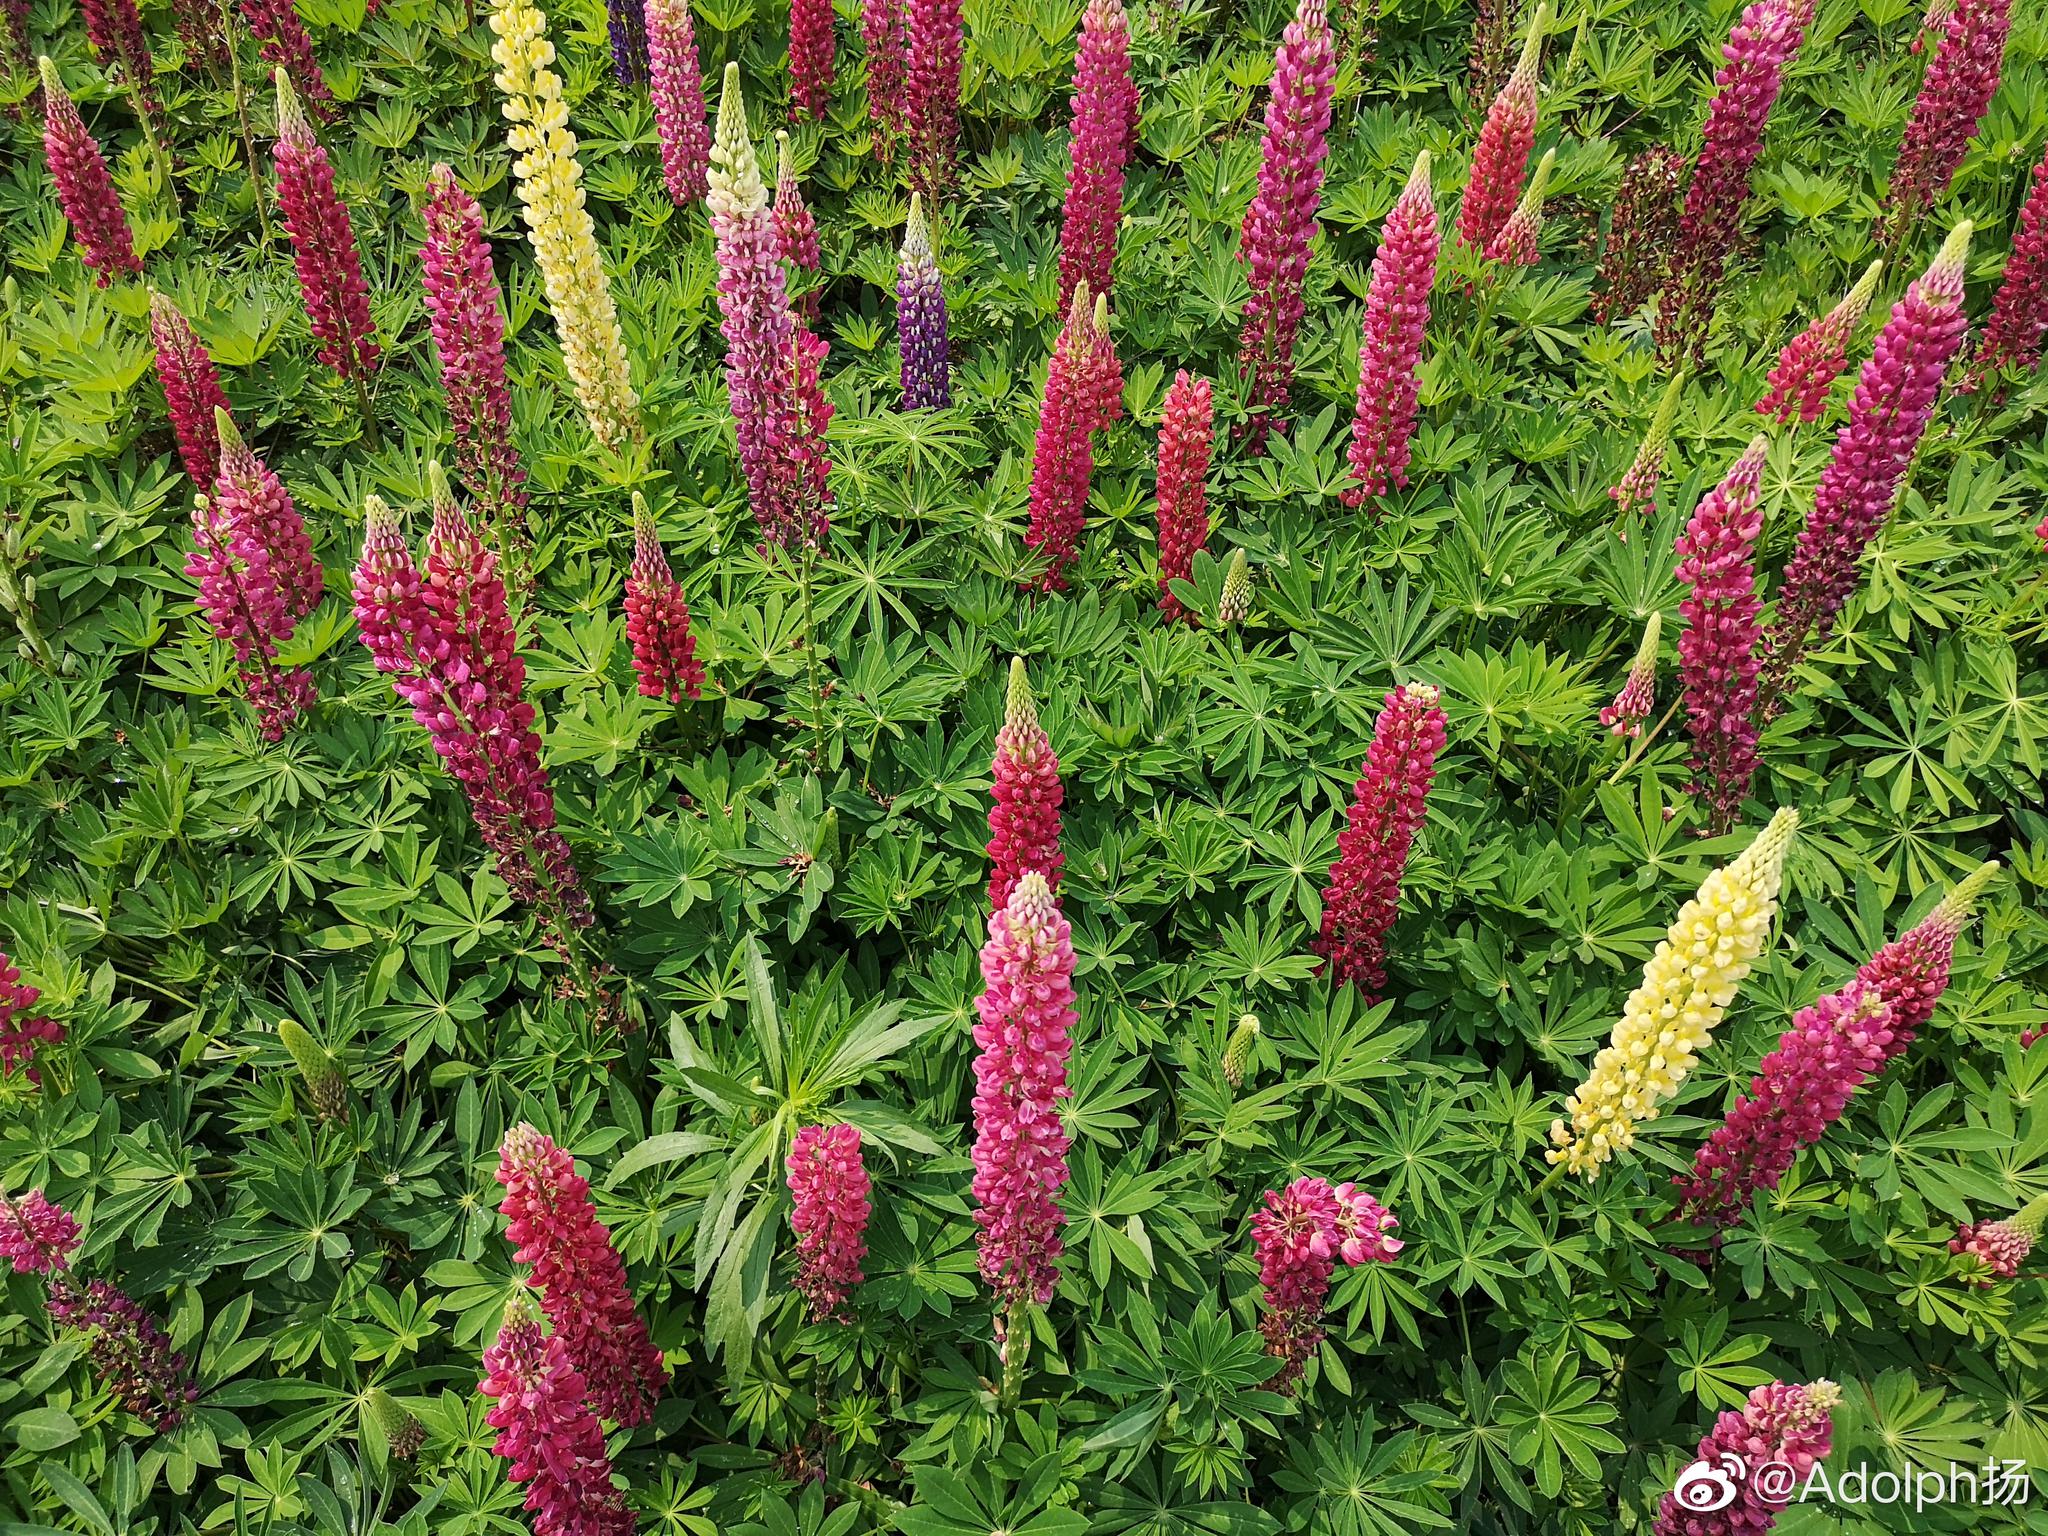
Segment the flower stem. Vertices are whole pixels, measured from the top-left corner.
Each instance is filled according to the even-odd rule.
[[[1635,741],[1623,762],[1605,782],[1611,785],[1619,781],[1640,758],[1670,721],[1683,701],[1682,697],[1673,701],[1653,727]]]

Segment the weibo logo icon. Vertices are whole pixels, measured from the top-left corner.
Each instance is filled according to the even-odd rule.
[[[1672,1489],[1672,1497],[1680,1509],[1694,1513],[1708,1513],[1727,1508],[1738,1496],[1738,1485],[1747,1477],[1748,1468],[1742,1457],[1727,1451],[1713,1461],[1697,1460],[1685,1468],[1676,1479]]]

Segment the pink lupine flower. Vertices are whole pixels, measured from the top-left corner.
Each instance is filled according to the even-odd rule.
[[[472,493],[491,512],[519,512],[526,506],[525,473],[512,439],[512,407],[507,381],[503,318],[480,206],[457,184],[449,166],[437,163],[430,172],[422,213],[427,235],[421,251],[426,301],[454,443],[456,463]]]
[[[787,1162],[787,1181],[792,1200],[791,1226],[797,1237],[799,1269],[795,1287],[808,1301],[813,1318],[843,1317],[848,1295],[863,1280],[862,1265],[866,1252],[865,1232],[870,1213],[870,1179],[863,1162],[861,1132],[850,1124],[807,1126],[796,1132]]]
[[[1131,75],[1129,24],[1121,0],[1090,0],[1084,10],[1075,64],[1070,156],[1061,238],[1060,305],[1067,306],[1077,284],[1085,281],[1093,293],[1109,294],[1123,199],[1124,169],[1134,147],[1140,97]]]
[[[31,1012],[41,995],[38,989],[22,982],[21,973],[6,953],[0,951],[0,1076],[8,1075],[23,1067],[28,1082],[40,1085],[41,1078],[34,1062],[39,1046],[60,1044],[66,1036],[65,1028],[54,1020]]]
[[[1004,726],[998,731],[993,764],[993,802],[988,818],[991,837],[986,849],[992,862],[989,890],[990,909],[1001,913],[1026,872],[1038,874],[1056,893],[1064,862],[1060,845],[1063,792],[1058,759],[1039,720],[1023,659],[1013,658],[1009,675]]]
[[[1281,1190],[1269,1190],[1251,1222],[1266,1310],[1260,1326],[1270,1355],[1282,1362],[1269,1387],[1290,1392],[1323,1338],[1321,1322],[1335,1263],[1390,1262],[1406,1245],[1390,1235],[1399,1224],[1395,1216],[1349,1181],[1334,1188],[1321,1178],[1303,1176]]]
[[[586,1385],[559,1332],[545,1337],[525,1298],[514,1296],[495,1341],[484,1352],[481,1394],[495,1401],[485,1420],[497,1433],[493,1453],[508,1462],[508,1481],[525,1488],[524,1507],[532,1516],[533,1536],[630,1536],[635,1521],[613,1479],[602,1426],[585,1401]]]
[[[1795,419],[1810,424],[1824,414],[1831,389],[1846,363],[1849,344],[1875,290],[1884,263],[1875,259],[1843,298],[1784,347],[1768,381],[1768,392],[1756,403],[1756,410],[1786,424]]]
[[[155,372],[166,399],[168,414],[187,476],[199,488],[211,487],[217,472],[220,448],[214,412],[228,408],[211,356],[182,312],[163,293],[151,292],[149,322],[154,351]]]
[[[777,132],[778,163],[771,215],[779,255],[791,270],[789,276],[792,291],[807,280],[802,274],[814,279],[821,266],[821,253],[815,221],[803,198],[788,133]],[[793,301],[793,305],[808,321],[816,318],[819,297],[814,287]]]
[[[81,1240],[79,1222],[61,1207],[50,1201],[40,1188],[16,1198],[0,1194],[0,1258],[17,1274],[54,1274],[68,1270]]]
[[[791,118],[823,118],[834,81],[834,11],[832,0],[792,0],[790,10],[788,52],[790,64],[792,99],[790,111]]]
[[[46,56],[39,60],[45,118],[43,141],[52,183],[84,264],[94,273],[97,285],[104,288],[118,275],[141,273],[142,265],[134,250],[130,229],[103,155],[62,84],[54,63]]]
[[[1963,879],[1921,923],[1877,950],[1857,971],[1857,980],[1881,994],[1891,1013],[1891,1037],[1886,1049],[1886,1062],[1905,1050],[1931,1018],[1937,1001],[1947,987],[1955,942],[1973,914],[1978,897],[2000,869],[1997,861],[1988,861]]]
[[[1532,17],[1519,60],[1490,107],[1474,148],[1471,169],[1460,207],[1458,227],[1460,245],[1477,254],[1485,251],[1508,221],[1520,197],[1537,128],[1540,49],[1549,17],[1549,6],[1540,4]]]
[[[319,358],[346,379],[358,380],[377,369],[381,359],[354,236],[347,210],[336,192],[331,164],[295,94],[285,68],[276,68],[279,134],[275,149],[278,203],[293,249],[300,289],[312,334],[321,343]]]
[[[1060,1102],[1070,1096],[1066,1072],[1076,1014],[1072,979],[1074,961],[1070,929],[1044,876],[1034,870],[1021,876],[1004,905],[991,917],[989,938],[980,955],[984,990],[977,1003],[974,1115],[976,1134],[972,1190],[979,1233],[979,1268],[1005,1310],[1050,1300],[1058,1284],[1062,1218],[1057,1194],[1068,1178],[1068,1136],[1060,1116]]]
[[[688,606],[660,542],[657,527],[639,492],[634,493],[634,556],[625,585],[624,604],[633,664],[640,695],[674,702],[701,697],[704,669],[696,659]]]
[[[648,39],[650,96],[655,116],[665,183],[673,204],[679,208],[704,195],[711,134],[689,0],[646,0],[644,11]]]
[[[1398,911],[1401,882],[1412,845],[1425,820],[1427,798],[1446,737],[1446,719],[1435,687],[1408,683],[1387,693],[1348,813],[1347,824],[1324,891],[1321,931],[1310,947],[1325,960],[1324,971],[1335,984],[1355,984],[1375,1003],[1386,985],[1386,942]]]
[[[1840,1390],[1830,1381],[1818,1380],[1808,1385],[1774,1382],[1752,1389],[1742,1410],[1721,1412],[1713,1430],[1700,1440],[1694,1461],[1719,1470],[1725,1457],[1735,1456],[1747,1472],[1735,1481],[1735,1498],[1719,1503],[1723,1489],[1712,1480],[1678,1485],[1661,1500],[1653,1536],[1759,1536],[1772,1528],[1783,1506],[1766,1496],[1767,1483],[1746,1474],[1771,1463],[1791,1469],[1795,1491],[1832,1449],[1831,1410],[1840,1403]]]
[[[1890,513],[1920,439],[1932,417],[1942,379],[1968,328],[1962,305],[1965,260],[1972,226],[1966,220],[1957,225],[1932,263],[1893,308],[1862,371],[1851,407],[1784,576],[1769,637],[1763,691],[1767,706],[1775,703],[1809,644],[1825,640],[1855,587],[1860,554]]]
[[[1364,312],[1353,429],[1348,456],[1351,483],[1341,495],[1351,507],[1385,495],[1391,486],[1406,487],[1419,392],[1418,374],[1441,238],[1431,188],[1431,161],[1427,150],[1419,153],[1406,185],[1387,216],[1372,266]]]
[[[1699,357],[1720,289],[1724,268],[1741,235],[1741,216],[1768,119],[1782,87],[1784,71],[1804,39],[1804,12],[1793,0],[1753,0],[1730,32],[1687,194],[1667,282],[1660,300],[1656,334],[1659,351],[1667,362]]]
[[[1755,547],[1762,528],[1761,477],[1769,440],[1759,434],[1714,490],[1702,499],[1677,542],[1678,576],[1690,588],[1679,606],[1685,625],[1677,648],[1691,740],[1692,793],[1710,806],[1711,826],[1719,833],[1734,825],[1757,768],[1760,601],[1756,592]]]
[[[1654,707],[1658,649],[1661,632],[1661,613],[1653,611],[1646,622],[1640,642],[1622,686],[1612,702],[1600,711],[1599,722],[1616,737],[1640,738],[1645,722]]]
[[[2048,338],[2048,150],[2033,170],[2030,190],[2022,208],[1990,318],[1985,327],[1965,386],[1974,389],[1986,376],[2009,368],[2023,373],[2039,366],[2044,338]]]
[[[198,1395],[183,1354],[175,1350],[159,1321],[137,1302],[106,1280],[94,1280],[82,1286],[69,1274],[57,1274],[50,1281],[48,1304],[53,1322],[87,1333],[87,1351],[95,1376],[128,1411],[162,1433],[176,1428]]]
[[[1251,383],[1248,445],[1257,453],[1290,399],[1295,341],[1304,312],[1303,283],[1317,221],[1333,105],[1336,62],[1325,0],[1302,0],[1276,51],[1264,125],[1259,187],[1245,215],[1238,255],[1247,268],[1251,296],[1245,308],[1241,331],[1240,372]]]
[[[1531,267],[1540,259],[1538,246],[1548,185],[1555,163],[1555,149],[1544,152],[1513,211],[1485,248],[1486,259],[1510,268]]]
[[[1614,201],[1597,274],[1590,314],[1602,324],[1636,313],[1664,283],[1679,224],[1680,157],[1666,145],[1656,145],[1630,158]]]
[[[1121,415],[1122,376],[1108,327],[1107,300],[1092,297],[1085,281],[1076,287],[1048,369],[1034,448],[1026,547],[1043,553],[1048,563],[1044,573],[1027,584],[1041,591],[1066,591],[1066,572],[1079,554],[1094,466],[1094,436]]]
[[[906,65],[903,95],[911,186],[936,208],[952,182],[957,145],[964,35],[963,0],[903,0]]]
[[[626,1427],[646,1422],[667,1380],[667,1371],[636,1309],[622,1263],[589,1200],[587,1181],[576,1174],[571,1155],[524,1121],[506,1133],[495,1178],[506,1189],[500,1212],[508,1219],[507,1238],[514,1246],[513,1262],[533,1266],[528,1282],[568,1360],[584,1379],[589,1403],[598,1415]]]
[[[1901,140],[1887,192],[1887,229],[1896,240],[1945,193],[1997,91],[2010,25],[2010,0],[1956,0],[1934,57],[1928,67]]]
[[[1159,606],[1169,619],[1192,619],[1192,615],[1170,589],[1171,581],[1190,579],[1194,554],[1203,548],[1210,528],[1206,508],[1206,479],[1213,447],[1213,391],[1208,379],[1191,377],[1184,369],[1177,372],[1165,398],[1157,455],[1157,531],[1161,594]]]
[[[1671,434],[1682,395],[1684,374],[1672,376],[1634,458],[1618,484],[1610,488],[1609,495],[1619,514],[1648,519],[1655,511],[1655,492],[1661,480]]]
[[[865,81],[871,119],[875,123],[881,138],[880,148],[885,161],[893,154],[895,139],[905,131],[904,95],[907,67],[906,0],[862,0],[862,38],[865,55]]]
[[[120,67],[134,88],[141,111],[152,114],[158,109],[153,84],[154,63],[135,0],[81,0],[80,8],[92,55],[105,65]]]
[[[295,0],[238,0],[239,10],[259,43],[259,55],[266,63],[286,70],[298,95],[309,104],[313,115],[323,122],[330,121],[334,114],[331,92],[326,85],[312,48],[311,38],[296,9]]]
[[[2003,1219],[1980,1223],[1961,1223],[1948,1246],[1951,1253],[1968,1256],[1977,1262],[1971,1283],[1989,1289],[1999,1281],[2014,1279],[2038,1241],[2044,1221],[2048,1221],[2048,1195],[2031,1200],[2019,1213]]]

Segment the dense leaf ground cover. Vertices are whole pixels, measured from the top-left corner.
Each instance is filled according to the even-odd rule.
[[[894,289],[910,198],[870,119],[856,13],[838,18],[838,80],[790,142],[821,245],[816,294],[834,508],[814,560],[757,544],[728,404],[713,245],[702,204],[670,201],[646,88],[615,80],[604,12],[582,0],[546,9],[646,437],[600,447],[576,404],[516,203],[486,20],[451,2],[304,0],[334,114],[318,127],[349,211],[383,360],[362,391],[318,360],[273,189],[273,99],[241,15],[226,18],[236,65],[197,56],[151,3],[161,162],[68,3],[8,18],[53,63],[108,157],[148,282],[192,318],[243,432],[303,512],[326,584],[280,658],[311,670],[319,701],[271,743],[186,575],[194,501],[155,373],[143,281],[94,282],[52,197],[34,70],[7,75],[0,603],[23,642],[0,666],[0,942],[61,1032],[0,1082],[0,1190],[41,1190],[82,1224],[74,1274],[118,1285],[183,1354],[196,1395],[163,1433],[129,1410],[99,1327],[60,1324],[61,1289],[18,1262],[0,1316],[0,1530],[476,1533],[527,1528],[477,1382],[525,1269],[504,1236],[499,1145],[524,1120],[576,1157],[670,1379],[646,1422],[610,1431],[615,1482],[641,1531],[1188,1534],[1643,1531],[1714,1417],[1770,1381],[1839,1383],[1830,1465],[2048,1464],[2048,1301],[2032,1270],[1997,1278],[1950,1239],[2048,1192],[2047,1055],[2021,1043],[2048,1003],[2048,669],[2042,378],[1944,394],[1841,622],[1793,674],[1729,832],[1692,793],[1673,664],[1683,627],[1673,542],[1752,437],[1777,352],[1882,255],[1888,262],[1822,421],[1772,428],[1760,475],[1766,589],[1795,545],[1876,327],[1960,218],[1976,221],[1963,304],[1982,323],[2048,131],[2048,12],[2017,7],[1999,89],[1949,189],[1886,243],[1882,195],[1931,51],[1903,0],[1820,4],[1772,116],[1714,329],[1679,381],[1656,505],[1619,512],[1612,499],[1668,391],[1648,312],[1589,314],[1608,212],[1630,157],[1660,142],[1692,156],[1733,7],[1573,0],[1549,23],[1536,150],[1556,150],[1536,264],[1512,269],[1444,243],[1407,484],[1356,510],[1344,498],[1363,302],[1382,223],[1425,149],[1446,221],[1527,16],[1403,0],[1339,18],[1335,114],[1291,405],[1261,454],[1244,437],[1239,230],[1259,179],[1264,91],[1287,14],[1270,2],[1132,10],[1140,121],[1118,228],[1109,332],[1123,371],[1120,417],[1098,436],[1085,542],[1061,594],[1024,591],[1043,564],[1022,540],[1040,404],[1056,334],[1076,7],[969,3],[958,184],[932,211],[951,329],[952,405],[901,412]],[[493,519],[562,830],[595,914],[567,951],[500,877],[458,788],[359,640],[348,594],[372,495],[424,531],[432,461],[452,451],[421,281],[422,210],[436,161],[482,202],[505,300],[514,431],[531,503]],[[977,1272],[970,1155],[992,760],[1012,656],[1023,656],[1064,785],[1063,879],[1077,1001],[1057,1292],[1006,1313]],[[1792,1019],[1996,858],[1933,1018],[1700,1263],[1670,1186]],[[1551,1131],[1682,903],[1783,807],[1801,813],[1768,943],[1676,1100],[1594,1178],[1545,1182]],[[1317,972],[1325,882],[1383,696],[1401,682],[1438,688],[1448,736],[1401,885],[1383,1002]],[[1273,1380],[1251,1213],[1301,1176],[1356,1182],[1400,1221],[1391,1262],[1341,1265],[1300,1381]],[[863,1279],[822,1322],[797,1294],[784,1161],[799,1128],[858,1126],[873,1190]],[[1159,613],[1154,454],[1166,384],[1180,368],[1215,381],[1212,531],[1179,593],[1193,622]],[[678,705],[636,690],[624,609],[638,492],[688,596],[705,690]],[[782,8],[711,0],[694,13],[709,94],[736,61],[762,155],[791,94]],[[1823,1499],[1781,1517],[1786,1533],[2043,1528],[2034,1508],[1924,1511]],[[1654,614],[1664,629],[1652,733],[1619,739],[1599,724]],[[1234,553],[1249,567],[1249,613],[1222,597]]]

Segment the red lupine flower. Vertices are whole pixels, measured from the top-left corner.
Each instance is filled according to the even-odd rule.
[[[512,405],[507,384],[503,318],[480,206],[457,183],[449,166],[437,163],[430,173],[422,212],[427,235],[421,251],[426,302],[453,436],[456,462],[471,492],[492,512],[518,512],[526,506],[525,473],[512,439]]]
[[[1853,287],[1830,311],[1816,320],[1783,348],[1776,366],[1769,376],[1769,390],[1757,403],[1756,410],[1787,424],[1795,418],[1809,424],[1823,415],[1832,386],[1844,368],[1850,342],[1875,290],[1883,263],[1875,259]]]
[[[1548,5],[1539,5],[1531,20],[1519,61],[1490,107],[1473,152],[1472,165],[1460,209],[1458,227],[1460,244],[1476,254],[1484,252],[1506,223],[1521,195],[1537,128],[1540,48],[1549,17]]]
[[[1177,372],[1165,398],[1157,458],[1157,516],[1161,598],[1158,606],[1171,619],[1193,618],[1168,584],[1191,577],[1193,555],[1204,547],[1209,529],[1206,507],[1206,481],[1213,445],[1212,387],[1208,379],[1191,377],[1184,369]]]
[[[135,0],[81,0],[80,8],[93,57],[109,66],[119,66],[133,85],[141,111],[152,113],[158,108],[153,85],[153,60]]]
[[[499,1208],[508,1221],[507,1238],[514,1246],[513,1262],[533,1266],[528,1283],[539,1295],[541,1308],[571,1364],[584,1378],[589,1403],[599,1416],[630,1427],[647,1421],[668,1377],[660,1352],[653,1346],[628,1289],[624,1266],[589,1201],[587,1181],[577,1175],[570,1155],[524,1121],[506,1133],[495,1178],[507,1191]]]
[[[791,0],[788,47],[792,96],[790,113],[791,119],[824,117],[834,79],[834,11],[832,0]]]
[[[5,952],[0,952],[0,1076],[12,1074],[16,1069],[24,1067],[27,1081],[40,1085],[40,1074],[33,1064],[39,1045],[61,1043],[67,1034],[64,1027],[52,1019],[29,1012],[41,997],[39,990],[22,982],[21,973]]]
[[[689,0],[645,0],[644,13],[648,39],[650,96],[655,116],[665,183],[674,206],[682,207],[705,194],[711,133]]]
[[[1757,767],[1760,601],[1756,593],[1755,548],[1762,527],[1761,478],[1768,440],[1759,434],[1712,493],[1703,498],[1676,545],[1678,577],[1690,588],[1679,609],[1686,625],[1677,646],[1691,741],[1692,795],[1709,803],[1712,828],[1723,833],[1735,823]]]
[[[863,1281],[862,1265],[866,1252],[865,1231],[870,1213],[870,1179],[863,1162],[861,1132],[850,1124],[807,1126],[796,1132],[787,1162],[787,1181],[792,1200],[791,1226],[796,1234],[799,1270],[795,1286],[807,1298],[813,1318],[842,1316],[849,1291]]]
[[[1049,1302],[1057,1286],[1063,1218],[1057,1195],[1068,1178],[1068,1136],[1060,1116],[1060,1102],[1071,1095],[1065,1074],[1075,1019],[1071,932],[1044,877],[1036,871],[1025,873],[990,921],[990,936],[980,955],[984,990],[977,1002],[973,1163],[980,1271],[1006,1311],[1031,1300]]]
[[[2044,1221],[2048,1221],[2048,1196],[2037,1197],[2013,1216],[1989,1222],[1959,1224],[1955,1238],[1948,1244],[1951,1254],[1966,1255],[1977,1261],[1977,1270],[1971,1277],[1973,1284],[1987,1289],[2001,1280],[2015,1279],[2039,1238]]]
[[[1351,507],[1384,496],[1391,486],[1406,487],[1419,391],[1418,372],[1441,239],[1432,195],[1430,155],[1420,152],[1405,186],[1386,219],[1372,266],[1364,312],[1353,429],[1348,456],[1351,483],[1341,495]]]
[[[885,161],[893,155],[894,140],[905,131],[904,95],[907,67],[906,14],[907,0],[862,0],[862,37],[865,56],[865,80],[871,118],[877,126],[881,139],[880,148]]]
[[[1974,389],[1986,376],[2010,368],[2023,373],[2039,366],[2044,338],[2048,338],[2048,150],[2033,170],[2030,190],[2022,208],[1990,318],[1985,327],[1964,387]]]
[[[46,56],[39,60],[45,118],[43,141],[52,182],[84,264],[94,272],[97,286],[107,287],[115,276],[140,273],[143,265],[134,250],[130,229],[103,155],[63,87],[54,63]]]
[[[625,586],[624,605],[638,690],[643,697],[668,699],[672,703],[700,697],[705,673],[696,657],[688,607],[659,539],[658,530],[639,492],[633,495],[635,552]]]
[[[952,181],[957,144],[964,29],[962,0],[904,0],[906,69],[903,95],[911,185],[936,207]]]
[[[1615,736],[1634,738],[1641,735],[1644,723],[1654,707],[1658,650],[1661,633],[1661,612],[1653,611],[1646,622],[1638,647],[1620,690],[1610,704],[1600,711],[1599,722]]]
[[[287,70],[296,91],[320,121],[330,121],[333,116],[332,98],[313,52],[310,36],[296,9],[295,0],[238,0],[239,10],[259,43],[259,54],[266,63]]]
[[[1423,824],[1437,757],[1446,741],[1445,717],[1436,687],[1412,684],[1397,687],[1386,696],[1339,842],[1340,853],[1324,891],[1321,931],[1310,947],[1325,960],[1324,970],[1335,984],[1357,984],[1371,1001],[1377,1001],[1386,983],[1385,944],[1398,910],[1401,882],[1413,841]]]
[[[1887,226],[1894,239],[1900,236],[1946,192],[1997,90],[2010,26],[2010,0],[1956,0],[1940,43],[1926,73],[1903,135],[1887,192]]]
[[[1046,555],[1047,570],[1030,584],[1043,591],[1066,591],[1066,571],[1079,554],[1093,474],[1094,436],[1119,417],[1122,383],[1120,367],[1109,332],[1106,299],[1093,298],[1085,282],[1076,287],[1049,366],[1034,447],[1029,520],[1024,545]]]
[[[152,291],[150,298],[150,325],[156,374],[165,395],[168,414],[186,473],[196,487],[211,487],[217,472],[221,448],[214,413],[228,407],[211,357],[184,314],[163,294]]]
[[[381,359],[348,211],[337,194],[331,164],[295,94],[285,68],[276,68],[279,134],[275,149],[278,203],[293,249],[300,289],[312,334],[321,343],[319,358],[345,378],[356,379],[375,371]]]
[[[800,274],[810,274],[813,279],[820,269],[821,255],[816,223],[803,198],[788,133],[777,132],[778,166],[771,215],[779,256],[790,268],[791,292],[806,281]],[[819,299],[815,286],[793,298],[794,307],[808,320],[816,319]]]
[[[495,1400],[485,1420],[498,1433],[492,1450],[509,1463],[508,1480],[525,1488],[524,1508],[531,1513],[534,1536],[630,1536],[635,1521],[614,1481],[601,1423],[585,1402],[586,1384],[558,1333],[545,1337],[526,1300],[515,1296],[494,1343],[484,1351],[481,1394]]]
[[[215,67],[225,63],[228,47],[223,10],[212,0],[171,0],[176,29],[186,51],[186,63]]]
[[[1348,1181],[1333,1188],[1322,1178],[1302,1177],[1281,1190],[1268,1190],[1252,1224],[1266,1311],[1260,1326],[1270,1355],[1282,1362],[1269,1387],[1290,1392],[1323,1338],[1321,1321],[1334,1268],[1339,1259],[1351,1267],[1364,1262],[1390,1262],[1406,1245],[1389,1234],[1400,1225],[1392,1213]]]
[[[992,863],[989,898],[992,911],[1004,911],[1017,884],[1027,872],[1036,872],[1056,893],[1064,863],[1060,846],[1063,791],[1056,754],[1040,722],[1022,658],[1013,658],[1009,675],[1004,726],[998,731],[993,766],[993,803],[988,818],[991,837],[987,847]]]
[[[160,1432],[168,1432],[183,1422],[185,1412],[198,1396],[183,1354],[175,1350],[159,1322],[137,1302],[106,1280],[94,1280],[81,1287],[68,1273],[52,1277],[48,1299],[52,1320],[87,1333],[87,1351],[95,1377],[113,1393],[125,1409]]]
[[[1661,1500],[1653,1536],[1760,1536],[1771,1529],[1783,1505],[1765,1495],[1771,1484],[1748,1475],[1772,1463],[1791,1469],[1793,1490],[1803,1485],[1817,1463],[1829,1454],[1832,1442],[1831,1410],[1840,1403],[1840,1391],[1831,1381],[1819,1380],[1805,1386],[1774,1382],[1752,1389],[1742,1410],[1721,1412],[1713,1430],[1700,1440],[1693,1464],[1721,1470],[1724,1458],[1732,1456],[1745,1468],[1745,1475],[1735,1479],[1734,1499],[1719,1503],[1723,1489],[1713,1481],[1680,1483]]]
[[[1630,158],[1614,200],[1607,236],[1597,272],[1590,312],[1602,324],[1636,313],[1664,284],[1679,225],[1680,157],[1666,145],[1656,145]]]
[[[1060,305],[1069,305],[1076,285],[1084,281],[1095,294],[1109,294],[1123,199],[1124,169],[1134,147],[1140,97],[1131,75],[1129,24],[1121,0],[1090,0],[1084,10],[1075,63],[1070,155],[1062,228],[1060,263]]]
[[[56,1274],[68,1270],[81,1239],[79,1224],[68,1212],[48,1199],[40,1188],[17,1198],[0,1194],[0,1258],[17,1274]]]

